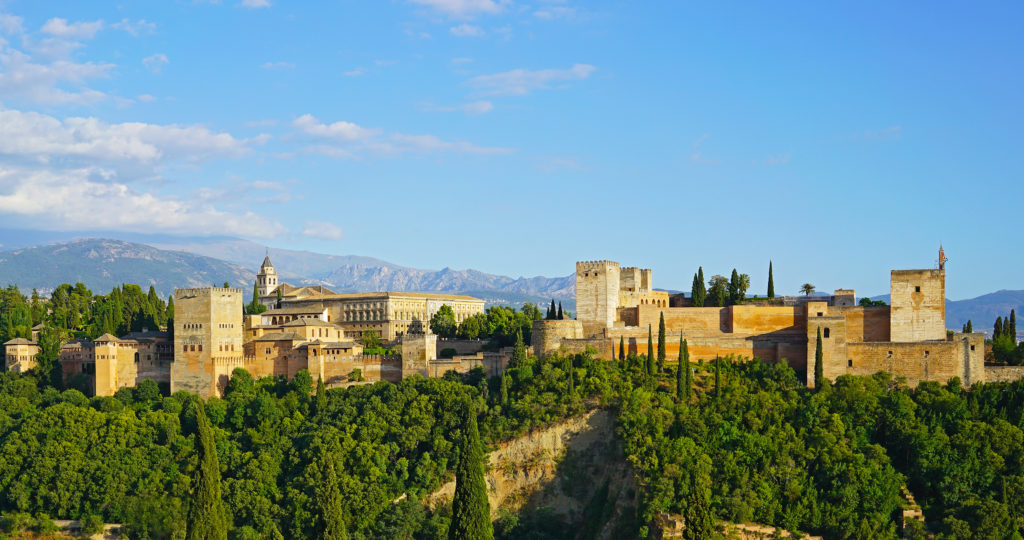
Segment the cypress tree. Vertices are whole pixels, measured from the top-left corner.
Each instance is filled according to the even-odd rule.
[[[508,402],[509,396],[508,397],[509,387],[508,376],[503,372],[501,376],[500,393],[500,403],[503,408],[508,406]]]
[[[322,377],[318,376],[318,380],[316,388],[316,394],[314,404],[315,409],[314,414],[317,415],[322,415],[325,413],[327,406],[327,400],[326,389]]]
[[[685,374],[688,368],[684,359],[684,343],[682,337],[682,333],[680,333],[679,353],[676,376],[676,399],[679,403],[683,401],[685,396]]]
[[[526,348],[522,336],[521,330],[517,329],[516,340],[511,358],[508,367],[511,368],[518,368],[523,366],[527,358]]]
[[[715,529],[714,519],[710,505],[711,491],[711,472],[712,466],[710,458],[702,452],[695,461],[695,465],[691,483],[690,493],[688,497],[684,516],[685,522],[685,528],[683,532],[683,538],[687,540],[705,540],[713,536]]]
[[[685,392],[684,396],[688,403],[692,394],[693,375],[689,358],[688,345],[688,341],[683,340],[682,346],[683,354],[683,361],[686,368],[685,373],[685,378],[684,382],[685,386]]]
[[[336,473],[330,452],[320,455],[321,478],[316,487],[316,500],[319,512],[316,537],[320,540],[345,540],[347,535],[342,514],[341,500]]]
[[[1006,332],[1011,339],[1014,344],[1016,344],[1016,339],[1017,335],[1016,330],[1015,313],[1015,309],[1011,309],[1011,313],[1010,315],[1008,329]]]
[[[721,395],[721,361],[720,357],[716,356],[714,363],[715,392],[716,399],[719,399]]]
[[[658,340],[657,363],[658,374],[664,371],[664,364],[666,357],[666,331],[663,311],[660,315]]]
[[[968,333],[973,333],[973,329],[972,322],[971,320],[968,320],[966,324],[966,328],[965,332]]]
[[[1003,323],[1001,317],[997,317],[994,327],[993,340],[998,339],[1003,333]]]
[[[728,301],[729,305],[734,305],[739,303],[740,297],[739,291],[741,287],[739,275],[735,267],[732,271],[728,288],[729,297]]]
[[[817,331],[815,354],[814,381],[816,388],[820,388],[824,383],[823,364],[823,346],[820,326]]]
[[[558,303],[557,318],[559,320],[564,320],[564,315],[561,302]]]
[[[692,300],[693,307],[704,307],[707,295],[707,294],[702,267],[699,267],[697,275],[695,276],[691,294]]]
[[[192,492],[187,517],[186,540],[227,540],[227,523],[225,511],[221,497],[220,472],[215,440],[201,401],[193,398],[190,408],[195,417],[196,427],[195,439],[198,462],[192,481]]]
[[[277,296],[277,308],[280,308],[283,298],[283,291],[282,287],[278,286],[276,290]]]
[[[624,337],[620,336],[619,353],[618,358],[620,362],[624,364],[626,356],[625,353],[624,341]]]
[[[571,357],[567,357],[564,362],[563,367],[563,371],[565,371],[567,375],[568,381],[568,389],[570,400],[575,396],[574,379],[574,371],[572,359]]]
[[[452,519],[449,529],[449,540],[484,540],[493,539],[493,529],[490,519],[490,512],[484,475],[482,450],[480,444],[476,415],[473,403],[467,399],[465,403],[465,416],[462,432],[462,444],[456,471],[456,483],[452,506]]]
[[[553,320],[556,319],[557,315],[557,310],[554,299],[552,299],[551,302],[549,310],[549,318]]]
[[[775,297],[773,274],[772,261],[770,261],[769,270],[768,283],[767,292],[767,296],[770,300]]]
[[[170,295],[167,304],[165,320],[167,321],[168,329],[169,329],[173,326],[174,312],[174,304],[173,295]]]
[[[648,375],[655,376],[655,360],[653,342],[652,329],[649,324],[648,343],[648,348],[646,362],[647,360],[647,367],[646,365]]]

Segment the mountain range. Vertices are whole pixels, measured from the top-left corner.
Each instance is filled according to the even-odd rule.
[[[136,241],[102,238],[87,238],[28,246],[18,244],[34,240],[51,241],[61,239],[56,234],[36,235],[0,230],[0,239],[4,246],[19,246],[0,252],[0,284],[17,284],[25,293],[36,287],[44,295],[61,283],[80,281],[98,294],[124,283],[137,283],[145,289],[151,285],[165,297],[175,288],[230,284],[248,292],[252,286],[258,265],[268,252],[283,280],[295,284],[324,285],[338,292],[380,291],[445,292],[471,295],[485,300],[488,304],[515,305],[532,302],[544,305],[552,299],[562,303],[566,310],[575,311],[575,275],[560,277],[512,277],[490,274],[471,269],[457,270],[450,268],[431,270],[413,268],[370,257],[353,255],[331,255],[305,251],[266,248],[250,241],[231,238],[187,238],[135,235]],[[990,333],[996,317],[1009,315],[1011,308],[1024,313],[1024,290],[1001,290],[970,299],[947,301],[947,327],[958,330],[969,319],[976,330]],[[871,298],[889,301],[888,294]]]

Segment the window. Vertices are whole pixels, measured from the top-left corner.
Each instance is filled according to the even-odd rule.
[[[825,338],[829,338],[830,336],[830,330],[827,326],[823,331],[823,337]]]
[[[817,316],[819,317],[823,316],[823,312],[817,312]]]
[[[889,350],[888,353],[888,358],[892,358],[893,356],[893,351]]]
[[[853,361],[852,359],[848,359],[848,367],[853,367]]]
[[[915,291],[916,293],[920,293],[921,291],[921,287],[919,286],[915,286]]]
[[[929,357],[929,351],[927,350],[923,352],[925,353],[924,354],[925,358]]]
[[[975,349],[975,345],[971,345],[970,348],[971,351],[974,351]]]

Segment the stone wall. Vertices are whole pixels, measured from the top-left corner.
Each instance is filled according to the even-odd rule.
[[[1019,380],[1024,379],[1024,366],[984,366],[985,382],[1013,382]]]
[[[439,357],[442,350],[450,348],[455,350],[457,355],[472,355],[483,350],[484,340],[454,339],[446,339],[438,338],[437,343],[437,351],[436,355]]]
[[[946,339],[945,316],[945,270],[892,270],[891,275],[891,303],[890,330],[891,340],[895,342],[909,342]]]
[[[533,322],[531,337],[532,348],[534,356],[541,357],[549,355],[557,351],[562,344],[563,340],[572,339],[580,339],[584,337],[583,326],[580,321],[568,319],[561,320],[539,320]]]
[[[402,378],[417,374],[429,376],[428,367],[429,363],[437,359],[437,336],[433,334],[406,334],[402,340]]]

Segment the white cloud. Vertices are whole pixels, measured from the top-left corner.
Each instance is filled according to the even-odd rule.
[[[524,69],[518,69],[490,75],[482,75],[470,79],[467,84],[486,95],[525,95],[535,90],[540,89],[550,88],[552,84],[588,78],[596,69],[594,66],[586,64],[576,64],[568,69],[548,69],[532,71]]]
[[[575,8],[563,6],[549,6],[536,10],[533,14],[536,18],[544,20],[567,19],[572,19],[577,15],[577,11]]]
[[[267,62],[259,66],[263,69],[271,70],[275,70],[290,69],[295,67],[294,63],[279,61],[277,62]]]
[[[423,110],[427,111],[446,112],[462,112],[469,115],[477,115],[489,112],[494,108],[493,103],[489,101],[475,101],[459,105],[451,106],[444,106],[428,104],[423,106]]]
[[[66,19],[60,18],[51,18],[41,27],[41,32],[57,37],[63,38],[82,39],[91,39],[103,26],[103,21],[99,20],[90,22],[79,22],[69,23]]]
[[[447,141],[433,135],[416,135],[397,133],[388,134],[378,129],[368,129],[349,122],[340,121],[329,124],[322,123],[310,114],[306,114],[293,121],[293,126],[306,136],[323,140],[325,142],[304,147],[305,152],[321,154],[337,158],[352,158],[363,152],[390,155],[408,152],[450,152],[468,154],[503,154],[513,152],[512,148],[488,147],[480,147],[464,141]]]
[[[327,222],[311,221],[307,221],[305,224],[301,234],[308,237],[336,241],[342,239],[343,233],[341,228],[333,224]]]
[[[149,94],[140,94],[135,98],[139,101],[145,103],[149,103],[157,100],[158,98]]]
[[[356,77],[365,74],[365,68],[359,67],[352,70],[343,73],[344,76],[349,77]]]
[[[168,57],[162,53],[156,53],[141,60],[145,67],[154,73],[160,73],[163,66],[169,63]]]
[[[113,181],[115,173],[95,168],[72,169],[67,171],[27,170],[0,166],[0,213],[38,219],[46,228],[79,230],[119,230],[136,232],[142,230],[165,232],[177,234],[229,234],[247,237],[271,238],[286,232],[278,222],[254,213],[236,214],[221,211],[209,205],[137,191],[126,184]]]
[[[111,25],[113,28],[124,31],[133,36],[138,36],[141,34],[151,34],[155,32],[156,28],[156,24],[142,19],[133,22],[126,18],[119,22]]]
[[[49,161],[56,158],[77,158],[85,161],[100,160],[151,163],[164,159],[183,159],[192,161],[217,156],[237,157],[247,153],[252,145],[261,144],[269,137],[265,135],[251,139],[238,139],[227,133],[215,133],[202,126],[157,125],[135,122],[109,124],[94,118],[67,118],[63,122],[57,118],[39,113],[0,109],[0,154],[27,157],[43,161]]]
[[[460,37],[481,37],[485,35],[485,31],[480,27],[468,24],[461,24],[457,26],[451,27],[449,31],[452,35]]]
[[[252,9],[267,8],[271,7],[271,3],[267,0],[243,0],[237,5],[244,7]]]
[[[0,13],[0,33],[5,34],[17,34],[22,32],[22,25],[23,21],[22,17],[8,14]]]
[[[420,5],[426,6],[446,15],[461,18],[475,16],[481,14],[494,14],[499,13],[502,9],[502,5],[492,0],[411,0],[411,2]]]
[[[78,63],[68,60],[58,60],[48,64],[36,63],[28,55],[12,49],[0,50],[0,99],[20,99],[48,105],[87,104],[93,103],[106,97],[104,93],[83,86],[88,80],[108,77],[113,64]],[[64,85],[74,86],[74,89],[63,89]]]

